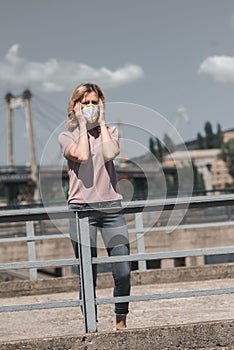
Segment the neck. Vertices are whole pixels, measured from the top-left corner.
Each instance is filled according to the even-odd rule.
[[[95,125],[93,126],[89,126],[88,129],[88,133],[93,136],[97,136],[98,135],[99,137],[100,131],[100,127],[99,125]]]

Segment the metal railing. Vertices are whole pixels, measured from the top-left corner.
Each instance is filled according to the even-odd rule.
[[[73,300],[67,301],[5,306],[0,307],[0,312],[70,307],[82,306],[84,320],[85,332],[91,332],[96,331],[95,305],[123,302],[177,298],[234,293],[234,288],[190,291],[149,295],[129,296],[102,299],[94,297],[93,289],[92,264],[102,264],[125,261],[138,261],[141,269],[145,269],[145,260],[168,259],[172,258],[191,257],[204,255],[229,254],[234,253],[234,246],[172,251],[152,253],[145,253],[144,248],[144,231],[141,212],[151,212],[165,210],[174,210],[226,206],[230,206],[234,205],[234,194],[230,195],[210,196],[203,196],[187,198],[170,198],[163,201],[159,200],[130,202],[127,206],[115,209],[125,214],[136,213],[136,230],[138,246],[138,253],[127,256],[109,257],[102,257],[92,258],[90,251],[88,220],[88,216],[96,209],[86,209],[81,211],[88,215],[81,218],[79,218],[77,211],[75,215],[77,229],[76,233],[80,248],[79,259],[65,259],[36,261],[33,245],[35,241],[40,239],[61,238],[61,235],[41,236],[35,236],[33,221],[57,219],[69,219],[74,218],[74,212],[64,207],[33,208],[29,209],[0,211],[0,223],[13,222],[26,222],[27,237],[2,238],[0,242],[21,241],[23,240],[28,242],[28,247],[29,261],[0,264],[0,271],[24,269],[30,269],[31,278],[36,278],[36,269],[40,268],[51,267],[71,266],[77,264],[80,268],[81,287],[83,291],[81,300]],[[101,208],[104,213],[112,212],[114,208]]]

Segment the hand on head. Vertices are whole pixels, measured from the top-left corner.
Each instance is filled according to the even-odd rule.
[[[74,111],[78,121],[79,125],[82,124],[86,124],[86,120],[83,114],[82,113],[82,107],[81,102],[76,102],[75,106],[74,107]]]
[[[98,120],[100,125],[103,124],[105,124],[105,115],[104,104],[101,98],[99,100],[99,118]]]

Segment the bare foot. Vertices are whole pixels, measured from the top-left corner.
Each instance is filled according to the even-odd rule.
[[[117,332],[119,330],[123,330],[127,328],[126,323],[126,316],[128,315],[124,314],[117,314],[116,317],[116,328]]]

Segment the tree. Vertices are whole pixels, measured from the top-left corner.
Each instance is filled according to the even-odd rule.
[[[205,135],[206,143],[206,148],[210,149],[214,148],[214,146],[215,134],[213,133],[212,124],[210,122],[206,122],[205,125],[204,129],[205,131],[206,137]]]
[[[165,152],[161,142],[158,138],[150,138],[149,141],[149,148],[151,153],[157,158],[160,163],[163,161],[163,157]]]
[[[217,126],[216,141],[216,148],[221,148],[223,144],[223,133],[221,127],[221,126],[218,122]]]
[[[218,122],[217,127],[217,131],[215,134],[213,131],[212,125],[211,123],[207,121],[204,126],[205,136],[202,136],[201,133],[198,133],[197,136],[197,140],[198,148],[201,149],[208,149],[221,148],[223,143],[223,133],[221,129],[221,126]]]
[[[200,134],[202,133],[198,133],[197,136],[197,141],[199,150],[200,149],[204,149],[204,139],[202,135]]]
[[[149,148],[151,153],[157,158],[160,163],[163,161],[163,158],[165,155],[173,152],[175,148],[175,146],[172,140],[168,134],[164,134],[164,138],[162,143],[157,137],[153,138],[151,137],[149,140]]]
[[[192,161],[193,173],[193,186],[194,192],[201,190],[205,190],[205,185],[204,181],[203,174],[200,173],[197,168],[195,164]]]

